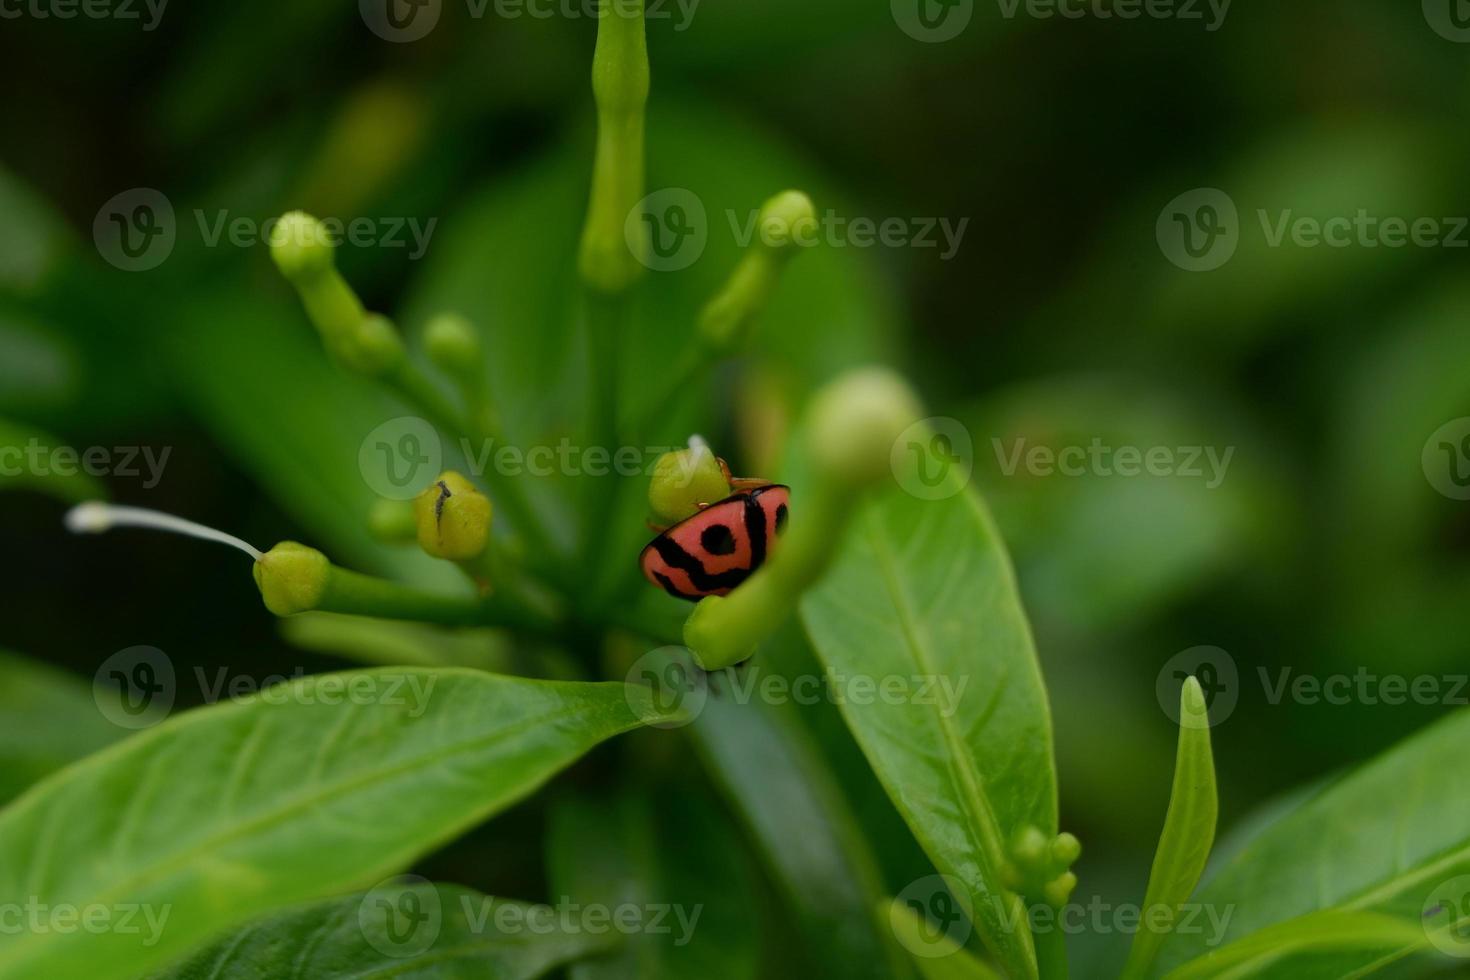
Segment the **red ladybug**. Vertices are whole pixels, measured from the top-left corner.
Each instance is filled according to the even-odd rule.
[[[665,530],[642,551],[640,563],[647,580],[676,597],[693,601],[712,595],[725,596],[761,567],[787,524],[790,487],[757,480],[735,480],[736,493],[718,502],[702,506],[698,513]]]

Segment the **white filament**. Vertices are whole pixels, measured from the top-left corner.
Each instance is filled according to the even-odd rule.
[[[74,507],[65,516],[65,525],[70,532],[80,534],[99,534],[116,527],[132,527],[154,529],[227,545],[244,552],[257,561],[263,557],[260,551],[243,540],[218,530],[168,514],[148,509],[97,502],[87,502]]]
[[[699,451],[710,451],[709,443],[699,434],[694,434],[689,437],[688,444],[688,449]]]

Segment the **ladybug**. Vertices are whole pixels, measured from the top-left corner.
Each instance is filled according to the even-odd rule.
[[[664,530],[643,551],[639,562],[648,581],[676,597],[696,602],[707,596],[726,596],[762,566],[787,523],[790,487],[758,480],[733,480],[734,494],[718,502],[702,505],[696,514]]]

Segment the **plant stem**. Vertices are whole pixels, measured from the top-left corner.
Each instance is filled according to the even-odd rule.
[[[1065,934],[1060,928],[1058,923],[1054,921],[1051,928],[1034,933],[1039,975],[1040,980],[1067,980],[1069,973]]]

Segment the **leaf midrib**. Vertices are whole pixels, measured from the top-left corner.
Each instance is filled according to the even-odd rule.
[[[999,838],[997,819],[982,791],[982,777],[974,768],[974,758],[967,744],[955,729],[952,720],[936,712],[937,725],[950,757],[946,770],[960,800],[973,819],[965,821],[964,832],[993,874],[997,871],[997,865],[1004,855],[1004,847]],[[893,603],[904,641],[914,662],[931,676],[938,676],[935,665],[919,641],[917,628],[909,602],[898,579],[893,556],[875,527],[876,514],[870,509],[865,515],[866,530],[874,551],[875,561]],[[1017,946],[1024,951],[1023,958],[1030,961],[1029,944],[1022,940]],[[989,892],[986,883],[981,881],[982,890]],[[969,762],[972,768],[965,768],[963,762]],[[1019,929],[1012,935],[1025,934]],[[967,886],[974,887],[975,883],[967,882]]]
[[[522,719],[485,735],[412,758],[392,768],[370,770],[366,775],[332,784],[328,790],[302,797],[204,840],[143,872],[125,878],[90,902],[103,905],[120,895],[126,897],[132,889],[156,882],[216,848],[246,835],[276,825],[338,793],[344,796],[377,782],[388,782],[423,765],[488,746],[530,728],[553,722],[559,722],[575,715],[578,709],[566,708],[559,712]],[[11,945],[5,956],[0,956],[0,971],[23,957],[17,955],[45,946],[53,933],[30,933],[30,944],[22,940]],[[515,783],[487,802],[478,812],[482,813],[507,799],[513,799],[526,783]],[[614,728],[605,738],[638,724],[631,716],[627,725]],[[535,786],[537,780],[533,778],[528,784]]]

